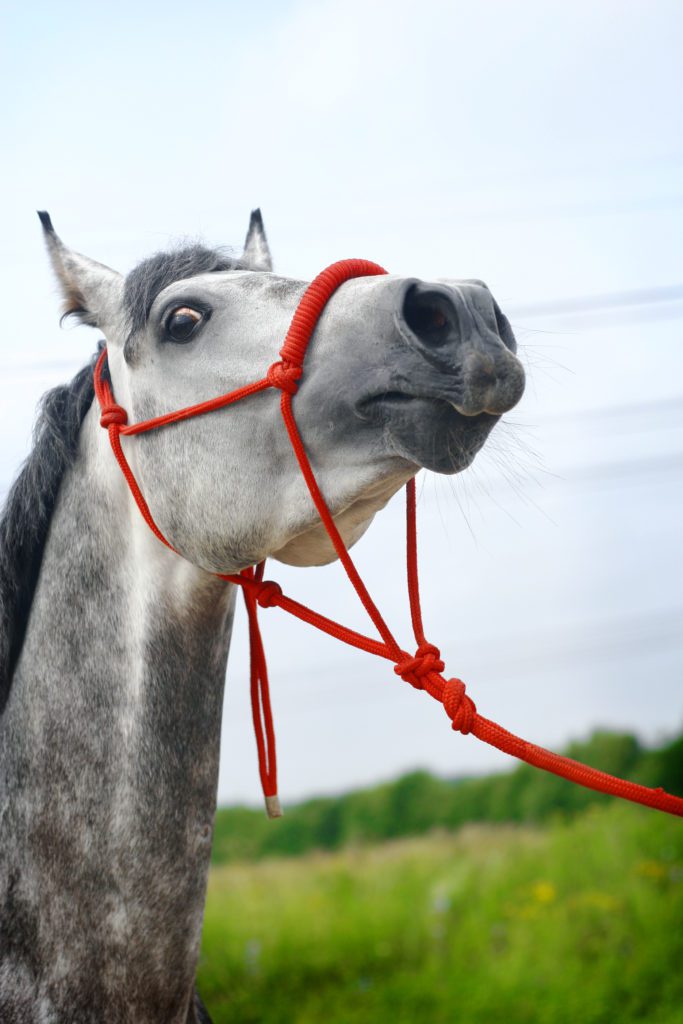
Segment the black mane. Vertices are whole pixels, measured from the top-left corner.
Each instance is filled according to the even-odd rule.
[[[155,298],[164,288],[176,281],[202,274],[241,269],[243,265],[220,249],[207,248],[199,243],[174,250],[158,253],[144,260],[127,275],[124,287],[124,304],[128,317],[132,335],[145,327]]]
[[[10,491],[0,515],[0,714],[4,708],[9,694],[13,672],[20,654],[40,570],[46,540],[60,484],[65,472],[75,462],[81,425],[94,397],[93,370],[97,352],[89,364],[79,371],[69,384],[59,386],[46,393],[42,400],[34,431],[33,447]]]

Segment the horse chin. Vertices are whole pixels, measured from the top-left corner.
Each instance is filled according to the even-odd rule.
[[[380,478],[362,488],[360,493],[341,502],[341,507],[333,511],[333,519],[345,545],[349,549],[356,543],[369,527],[376,513],[383,509],[392,496],[414,475],[418,467],[402,459],[397,466],[395,459],[390,472],[383,472]],[[316,522],[308,526],[269,556],[284,563],[297,566],[309,566],[329,564],[337,559],[337,554],[324,526],[316,517]]]
[[[382,426],[386,443],[394,454],[418,466],[442,474],[455,474],[467,468],[483,445],[500,416],[483,412],[473,416],[461,414],[449,401],[437,398],[420,398],[396,394],[375,397],[365,408],[368,418]]]

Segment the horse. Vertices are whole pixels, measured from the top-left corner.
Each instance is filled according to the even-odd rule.
[[[295,462],[272,390],[252,395],[239,404],[122,442],[155,521],[176,552],[161,545],[141,517],[114,459],[93,398],[93,359],[68,384],[50,391],[42,401],[31,452],[10,491],[0,521],[0,1018],[5,1024],[209,1021],[195,983],[215,814],[222,702],[236,588],[214,575],[237,573],[267,557],[298,566],[323,565],[336,557]],[[346,546],[354,545],[393,494],[424,467],[440,473],[459,473],[469,465],[502,415],[519,401],[525,382],[512,329],[486,285],[477,280],[423,280],[389,275],[348,280],[331,298],[315,330],[295,402],[296,418],[316,477]],[[63,301],[63,314],[98,329],[105,337],[109,375],[115,396],[136,422],[193,404],[257,379],[272,361],[307,282],[275,274],[260,211],[254,211],[240,258],[198,243],[155,254],[125,276],[67,247],[42,213],[44,237]]]

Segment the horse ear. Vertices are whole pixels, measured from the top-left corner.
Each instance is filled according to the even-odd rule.
[[[250,269],[260,271],[272,271],[273,267],[271,255],[267,240],[260,209],[256,208],[251,214],[249,226],[246,237],[244,251],[240,260]]]
[[[123,278],[119,273],[106,266],[67,248],[56,233],[47,211],[38,211],[49,255],[63,298],[63,318],[74,316],[82,323],[102,329],[113,322],[121,306],[123,291]]]

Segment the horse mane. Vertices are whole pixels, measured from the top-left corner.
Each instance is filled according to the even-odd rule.
[[[33,434],[33,446],[10,490],[0,515],[0,714],[5,707],[9,694],[13,673],[20,655],[40,570],[48,532],[60,485],[65,473],[76,459],[81,426],[94,397],[93,368],[102,346],[102,341],[89,363],[79,371],[70,383],[58,386],[46,393],[41,400]]]
[[[226,248],[210,248],[198,243],[154,254],[141,262],[127,275],[124,286],[124,305],[129,319],[131,335],[141,330],[146,326],[151,308],[158,294],[169,285],[177,281],[201,274],[248,268],[245,264],[229,255]]]

